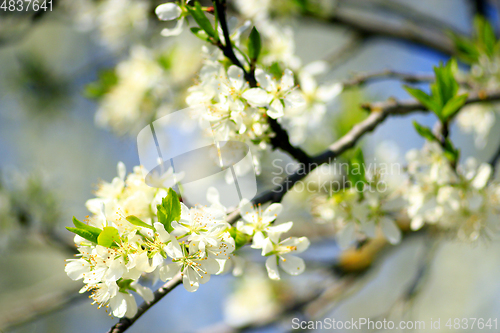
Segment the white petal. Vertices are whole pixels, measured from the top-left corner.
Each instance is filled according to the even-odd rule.
[[[269,223],[275,220],[282,210],[282,205],[278,203],[273,203],[266,209],[262,215],[262,222],[265,223]]]
[[[284,91],[290,90],[294,85],[294,78],[293,73],[290,69],[286,69],[281,79],[280,86],[281,90]]]
[[[261,231],[255,233],[252,239],[252,248],[257,249],[263,248],[264,244],[265,246],[264,242],[266,239]]]
[[[126,168],[124,163],[120,161],[117,166],[118,175],[120,179],[124,180],[126,175]]]
[[[280,261],[279,262],[279,266],[287,273],[291,275],[298,275],[302,273],[305,269],[305,264],[303,259],[289,254],[287,254],[279,256]]]
[[[269,278],[273,280],[280,280],[280,277],[278,269],[277,261],[277,257],[274,255],[272,256],[270,256],[266,261],[266,269],[268,273]]]
[[[294,252],[295,253],[301,253],[305,251],[310,245],[310,242],[307,237],[301,237],[299,238],[295,237],[291,237],[281,242],[280,243],[281,246],[292,246],[297,248]]]
[[[250,223],[252,223],[256,222],[258,218],[258,214],[255,210],[251,202],[246,199],[242,199],[242,200],[239,205],[241,215],[244,220]]]
[[[337,235],[339,246],[340,248],[344,249],[348,248],[355,239],[355,226],[354,222],[349,222]]]
[[[282,103],[281,100],[275,99],[271,104],[268,109],[267,112],[267,114],[270,118],[275,119],[279,118],[283,116],[284,116],[284,108]]]
[[[177,18],[181,15],[182,11],[180,7],[177,4],[173,3],[166,3],[160,5],[156,7],[155,12],[159,19],[165,21],[173,20]]]
[[[159,236],[160,240],[165,243],[171,238],[170,234],[166,231],[163,224],[159,222],[155,222],[154,225],[154,227]]]
[[[186,269],[184,274],[183,277],[183,284],[186,290],[190,292],[194,292],[199,288],[199,284],[197,275],[190,269]]]
[[[267,231],[268,236],[273,242],[278,243],[280,238],[281,234],[289,231],[293,226],[293,222],[288,222],[282,224],[270,227],[268,227],[266,231]]]
[[[134,317],[137,312],[137,304],[133,295],[129,294],[128,294],[126,295],[125,296],[125,300],[127,304],[127,308],[126,312],[125,317],[130,318]]]
[[[411,222],[411,229],[414,231],[419,230],[423,226],[425,221],[421,215],[417,215],[419,216],[414,217]]]
[[[176,263],[172,263],[161,267],[159,271],[160,279],[165,282],[166,281],[171,280],[180,270],[180,264]]]
[[[107,271],[106,275],[106,279],[110,281],[116,281],[122,277],[126,270],[126,268],[124,264],[118,260],[113,260]]]
[[[376,235],[376,225],[374,220],[370,220],[361,224],[361,230],[370,238],[374,238]]]
[[[114,298],[110,299],[109,306],[111,307],[113,315],[118,318],[120,318],[124,317],[127,312],[127,302],[125,298],[126,297],[124,293],[119,292]]]
[[[471,184],[474,188],[479,189],[483,189],[486,185],[493,171],[491,165],[484,163],[478,168],[478,169],[477,173],[473,180]]]
[[[242,93],[242,97],[247,100],[250,105],[260,107],[266,106],[268,105],[272,97],[264,90],[260,88],[252,88]]]
[[[208,258],[202,261],[202,268],[209,274],[215,274],[220,270],[220,266],[216,259],[210,258]]]
[[[141,285],[137,283],[132,283],[131,285],[136,291],[146,302],[150,302],[154,300],[154,295],[151,289],[147,287]]]
[[[83,278],[83,274],[89,273],[90,269],[90,264],[86,261],[82,259],[78,259],[76,260],[67,260],[70,261],[66,264],[65,269],[65,271],[70,278],[74,280],[77,280]]]
[[[392,244],[396,244],[400,242],[402,236],[401,231],[398,226],[394,223],[394,221],[386,217],[382,217],[380,221],[380,225],[383,232],[388,241]]]
[[[178,20],[176,25],[175,27],[171,29],[165,28],[161,31],[161,35],[165,37],[172,36],[177,36],[181,33],[183,29],[183,24],[185,19],[183,16],[182,18]]]
[[[340,83],[332,83],[334,84],[327,85],[323,85],[318,88],[317,93],[316,95],[319,100],[325,102],[333,100],[336,97],[341,93],[343,89],[343,85]]]
[[[262,256],[264,256],[269,253],[273,251],[274,249],[274,245],[270,238],[267,238],[263,240],[261,244],[262,244]]]
[[[257,81],[259,84],[259,86],[267,91],[271,91],[275,90],[275,86],[273,81],[272,81],[270,76],[263,71],[262,69],[258,68],[257,68],[255,72],[255,76]]]
[[[317,60],[319,61],[314,61],[306,65],[301,70],[311,75],[317,75],[325,73],[328,69],[328,64],[327,62],[322,60]]]
[[[238,90],[242,90],[241,89],[245,83],[244,73],[242,69],[235,65],[231,65],[233,66],[230,66],[227,72],[228,77],[232,86],[233,87]]]

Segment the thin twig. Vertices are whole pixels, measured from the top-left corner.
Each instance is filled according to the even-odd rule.
[[[415,23],[408,20],[401,23],[393,23],[385,17],[377,17],[373,15],[367,15],[362,13],[358,10],[350,10],[339,5],[328,17],[307,8],[303,10],[302,14],[307,17],[322,20],[334,24],[346,26],[365,36],[378,36],[387,37],[410,42],[425,46],[447,55],[454,55],[456,52],[453,42],[444,32],[426,27],[421,24]]]
[[[239,67],[243,70],[245,78],[248,82],[250,86],[254,88],[258,86],[254,71],[252,70],[248,71],[238,59],[235,54],[232,45],[226,20],[226,5],[224,0],[214,0],[214,5],[217,11],[221,29],[222,29],[225,41],[225,45],[219,41],[216,45],[220,48],[226,57],[235,65]],[[280,149],[288,153],[291,157],[304,164],[310,162],[310,158],[307,153],[300,148],[292,145],[291,146],[288,134],[284,128],[275,119],[269,118],[268,121],[272,130],[275,135],[271,137],[270,142],[274,149]]]
[[[150,302],[145,302],[141,304],[138,309],[136,314],[131,318],[121,318],[107,333],[119,333],[124,332],[148,310],[172,290],[177,286],[182,283],[182,277],[180,271],[173,279],[165,283],[164,285],[154,292],[154,299]]]
[[[435,76],[431,74],[416,74],[399,72],[394,70],[387,69],[381,71],[372,73],[364,74],[358,74],[354,76],[354,77],[343,82],[343,87],[348,88],[358,86],[371,82],[380,80],[397,79],[407,83],[427,83],[435,81]]]

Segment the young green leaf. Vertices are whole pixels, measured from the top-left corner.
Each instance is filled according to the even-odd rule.
[[[364,156],[361,148],[358,148],[354,153],[353,157],[348,161],[348,168],[347,173],[348,179],[352,182],[353,186],[360,186],[366,184],[366,176],[365,169]],[[360,187],[358,190],[362,190]]]
[[[476,35],[478,47],[488,56],[491,57],[494,55],[496,40],[495,32],[492,26],[487,19],[482,16],[478,15],[474,18],[475,35]]]
[[[155,230],[154,227],[144,222],[135,216],[131,215],[126,217],[126,220],[132,224],[140,227],[147,228],[154,230]]]
[[[480,53],[476,45],[473,41],[469,39],[456,34],[452,33],[451,38],[453,41],[459,57],[461,60],[469,64],[477,62],[480,56]]]
[[[431,96],[430,96],[422,90],[414,88],[408,86],[404,86],[404,89],[412,96],[430,110],[436,112],[436,110],[439,110],[439,105],[437,105],[434,101]]]
[[[87,230],[76,228],[70,227],[66,227],[67,230],[76,234],[85,239],[89,241],[97,244],[98,242],[98,236],[97,236],[93,233]]]
[[[202,29],[197,27],[191,27],[190,29],[193,34],[197,37],[204,41],[209,41],[209,37],[207,33]]]
[[[429,141],[439,141],[434,134],[433,134],[431,129],[425,126],[423,126],[419,124],[415,121],[413,121],[413,124],[418,134]]]
[[[218,35],[217,33],[203,11],[199,2],[195,2],[195,4],[194,8],[190,6],[186,6],[187,9],[199,26],[202,29],[206,32],[206,34],[216,40],[218,40]]]
[[[468,95],[466,92],[465,94],[457,95],[450,99],[443,108],[441,114],[444,119],[448,119],[454,116],[466,102]]]
[[[120,238],[119,233],[117,229],[113,227],[104,227],[103,231],[101,233],[97,239],[97,244],[108,248],[117,246],[117,244],[120,240]]]
[[[159,222],[163,224],[167,232],[171,232],[173,229],[171,225],[172,221],[179,221],[181,213],[181,207],[179,198],[177,194],[174,190],[170,188],[166,197],[162,198],[162,205],[157,205],[158,211],[157,215]]]
[[[253,27],[250,34],[248,42],[248,54],[251,60],[254,62],[257,60],[261,50],[261,38],[259,33],[255,27]]]
[[[252,236],[249,235],[238,230],[234,227],[228,230],[231,236],[235,241],[235,248],[236,250],[242,247],[247,244],[251,240]]]
[[[73,223],[76,228],[86,230],[92,233],[99,235],[102,230],[98,228],[91,226],[80,221],[75,217],[72,218]]]

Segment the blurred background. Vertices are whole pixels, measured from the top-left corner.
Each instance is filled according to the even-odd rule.
[[[0,327],[3,332],[106,332],[116,321],[77,293],[82,283],[70,280],[64,272],[64,260],[73,255],[72,236],[63,228],[71,223],[71,216],[83,217],[88,214],[84,206],[99,180],[111,181],[116,175],[116,164],[122,160],[130,171],[139,164],[135,134],[149,121],[183,107],[186,87],[190,85],[200,65],[199,41],[187,31],[177,38],[160,37],[161,25],[154,16],[154,8],[162,1],[122,0],[53,0],[53,11],[19,13],[0,10]],[[297,234],[306,235],[315,243],[304,255],[308,269],[303,275],[276,282],[267,280],[263,260],[250,254],[246,277],[218,276],[192,294],[178,287],[130,328],[128,332],[222,332],[229,331],[284,332],[291,330],[291,317],[322,319],[327,316],[341,321],[353,318],[392,318],[396,320],[427,320],[441,318],[441,331],[451,331],[442,323],[449,318],[496,318],[500,315],[500,244],[495,241],[475,246],[451,242],[440,245],[431,261],[427,255],[430,244],[417,234],[399,245],[383,251],[376,261],[369,256],[354,264],[352,274],[338,272],[331,268],[338,259],[339,251],[330,237],[324,237],[326,226],[315,223],[303,194],[291,192],[284,200],[285,210],[278,222],[295,221]],[[360,33],[342,23],[300,15],[293,1],[241,1],[232,3],[232,12],[242,17],[252,17],[252,10],[263,5],[284,24],[292,27],[295,53],[303,65],[319,59],[329,61],[330,69],[319,81],[341,81],[357,74],[390,69],[409,73],[432,74],[432,67],[450,56],[441,50],[400,39]],[[322,2],[336,11],[336,6],[358,18],[376,18],[404,27],[408,20],[424,16],[466,34],[471,33],[472,17],[478,12],[486,15],[498,29],[497,3],[493,1],[446,0],[332,1]],[[326,119],[318,131],[309,135],[302,146],[311,153],[317,153],[363,116],[359,103],[390,98],[408,99],[399,80],[385,80],[347,91],[329,105]],[[391,118],[364,139],[365,154],[371,159],[378,157],[404,163],[404,155],[410,148],[420,148],[424,142],[413,129],[411,119],[432,127],[435,119],[430,115],[415,115]],[[473,135],[452,126],[452,138],[462,150],[462,156],[474,156],[483,162],[493,155],[500,140],[498,121],[490,131],[485,146],[478,148]],[[118,77],[123,77],[135,70],[149,78],[132,86],[131,90],[151,97],[136,99],[127,91],[111,96],[107,93]],[[274,157],[290,160],[279,151],[264,155],[259,189],[272,186],[266,161]],[[422,271],[425,266],[425,279],[420,279],[409,302],[401,299]],[[129,120],[120,113],[135,113]]]

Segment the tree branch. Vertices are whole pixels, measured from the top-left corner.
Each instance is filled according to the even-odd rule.
[[[254,88],[258,86],[255,76],[254,71],[247,71],[245,67],[241,63],[236,56],[233,49],[227,24],[225,11],[226,9],[225,0],[214,0],[214,5],[217,11],[221,29],[222,29],[225,41],[225,46],[221,43],[216,44],[223,52],[226,57],[235,65],[239,67],[243,70],[245,78],[249,82],[250,87]],[[309,163],[310,159],[309,155],[299,147],[294,147],[290,142],[288,134],[284,128],[274,119],[268,118],[268,122],[275,136],[270,139],[270,142],[274,149],[278,148],[288,153],[294,159],[301,163]]]
[[[453,42],[444,32],[434,29],[429,28],[420,24],[407,20],[401,23],[390,23],[386,17],[377,17],[373,15],[367,15],[362,13],[358,10],[351,10],[342,6],[337,6],[333,12],[327,16],[322,16],[322,14],[308,8],[304,9],[301,13],[305,16],[335,24],[346,26],[364,36],[381,36],[406,41],[425,46],[447,55],[454,55],[456,52]]]
[[[153,301],[149,302],[145,302],[139,307],[135,316],[131,318],[121,318],[107,333],[119,333],[124,332],[148,310],[172,290],[177,286],[182,283],[182,278],[179,272],[173,279],[165,283],[164,285],[154,292],[154,297]]]
[[[381,71],[372,73],[364,74],[358,74],[354,76],[354,77],[343,82],[343,86],[347,88],[366,84],[374,81],[392,79],[398,79],[404,82],[409,83],[427,83],[435,81],[435,76],[431,74],[418,74],[404,73],[388,69]]]

